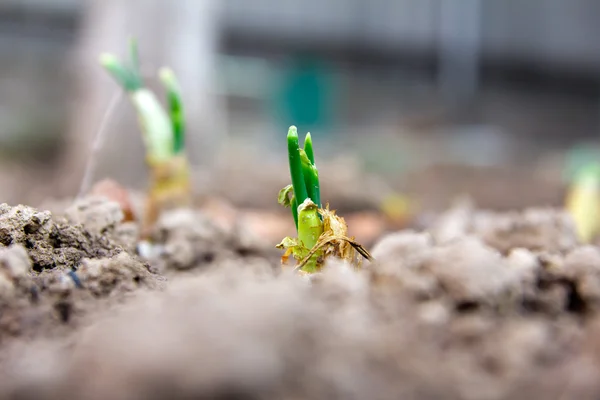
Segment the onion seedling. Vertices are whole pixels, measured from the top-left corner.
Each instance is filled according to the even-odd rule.
[[[190,201],[190,182],[189,165],[185,152],[185,124],[182,99],[179,85],[173,72],[167,68],[160,69],[159,78],[167,93],[168,112],[165,110],[153,92],[145,86],[140,72],[137,42],[133,38],[130,42],[129,64],[124,64],[111,54],[101,54],[100,63],[128,95],[130,100],[136,111],[146,149],[146,162],[151,172],[142,232],[145,237],[156,221],[161,210],[168,208],[187,205]]]
[[[300,148],[297,128],[293,126],[289,128],[287,138],[289,166],[292,184],[285,187],[279,192],[278,201],[281,205],[291,208],[298,236],[297,238],[286,237],[277,247],[286,250],[281,262],[286,264],[291,254],[298,262],[296,268],[304,273],[313,273],[319,271],[327,257],[332,256],[340,258],[353,263],[357,260],[355,250],[365,258],[371,259],[370,254],[359,244],[347,236],[347,226],[343,218],[337,216],[334,211],[330,211],[328,206],[322,209],[318,168],[316,166],[312,138],[309,132],[306,136],[304,143],[304,148]]]

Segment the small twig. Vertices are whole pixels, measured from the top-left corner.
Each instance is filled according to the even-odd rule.
[[[361,255],[366,259],[371,262],[375,261],[374,260],[374,259],[370,253],[360,244],[352,240],[343,239],[348,241],[353,248]]]
[[[99,151],[102,147],[103,141],[107,127],[110,121],[110,118],[113,114],[123,95],[123,91],[120,90],[114,94],[104,115],[103,115],[101,123],[95,135],[88,160],[77,197],[80,198],[89,191],[93,178]]]

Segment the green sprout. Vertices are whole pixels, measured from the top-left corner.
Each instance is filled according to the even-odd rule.
[[[316,244],[323,231],[323,223],[322,218],[318,211],[321,207],[319,177],[314,161],[314,153],[310,132],[305,137],[304,149],[300,148],[297,130],[296,126],[291,126],[288,131],[287,138],[289,166],[292,184],[287,186],[280,191],[278,198],[280,204],[291,208],[292,214],[298,235],[298,241],[295,253],[296,257],[304,257]],[[315,254],[304,270],[310,272],[316,271],[317,260],[320,254]]]
[[[146,235],[156,220],[161,209],[173,206],[179,206],[189,203],[190,198],[189,167],[185,153],[185,122],[181,92],[179,84],[173,72],[167,68],[162,68],[159,73],[160,80],[165,88],[167,94],[168,112],[162,105],[154,94],[145,85],[140,72],[139,57],[137,42],[131,38],[129,49],[129,59],[127,63],[122,63],[116,56],[106,53],[101,55],[100,63],[128,95],[138,115],[138,120],[141,128],[146,149],[146,160],[151,172],[151,179],[144,222]]]
[[[308,132],[304,141],[304,148],[300,148],[297,130],[296,126],[291,126],[288,131],[287,137],[289,168],[292,184],[285,187],[279,192],[278,201],[281,205],[291,208],[298,236],[297,238],[286,237],[277,247],[287,250],[281,260],[285,263],[291,254],[299,262],[297,268],[303,272],[308,273],[318,272],[323,264],[325,258],[331,255],[349,261],[354,261],[354,250],[367,259],[371,259],[370,254],[359,244],[347,236],[347,227],[345,221],[327,207],[323,209],[321,203],[319,173],[315,163],[314,150],[311,136]]]
[[[321,207],[319,178],[317,169],[314,162],[314,152],[310,133],[306,134],[304,150],[299,147],[299,140],[296,126],[290,126],[287,137],[289,165],[292,183],[293,184],[283,189],[282,193],[284,193],[286,197],[291,196],[290,204],[284,205],[291,206],[293,217],[298,230],[298,206],[303,203],[308,197],[319,208]]]

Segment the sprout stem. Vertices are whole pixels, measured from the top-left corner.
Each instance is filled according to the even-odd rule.
[[[300,156],[301,158],[304,181],[308,197],[320,208],[320,191],[319,184],[318,171],[310,161],[305,151],[306,150],[300,150]]]
[[[290,171],[296,204],[301,205],[308,197],[302,170],[302,164],[298,139],[297,127],[291,126],[289,129],[287,137],[288,147],[288,154]],[[298,224],[296,224],[296,228],[298,229]]]
[[[147,150],[147,157],[150,164],[168,162],[174,155],[174,140],[171,123],[169,117],[154,94],[148,89],[142,88],[130,94],[131,101],[137,112],[141,126]]]
[[[314,203],[320,208],[322,207],[321,200],[319,179],[318,170],[316,166],[315,161],[312,139],[310,132],[305,135],[304,151],[312,167],[311,170],[313,170],[312,174],[314,175],[311,182],[312,190],[312,194],[310,196]]]
[[[298,206],[298,238],[306,249],[311,250],[316,244],[320,236],[323,232],[324,227],[318,212],[318,206],[308,198],[303,203]],[[304,268],[304,271],[309,272],[317,272],[317,261],[320,254],[315,253],[307,263]]]
[[[167,91],[167,99],[169,107],[169,111],[172,124],[174,139],[174,152],[178,153],[184,150],[185,144],[185,124],[182,98],[179,84],[172,70],[168,68],[162,68],[159,73],[160,78]]]
[[[139,59],[139,53],[137,40],[134,38],[130,38],[129,43],[130,67],[131,74],[137,81],[137,86],[139,87],[143,86],[143,82],[141,76],[140,64]]]

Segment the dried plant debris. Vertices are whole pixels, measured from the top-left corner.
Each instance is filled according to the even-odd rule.
[[[347,236],[347,226],[343,218],[335,215],[335,211],[330,211],[327,206],[325,209],[319,209],[318,212],[322,220],[322,231],[317,227],[316,242],[311,248],[306,247],[302,241],[298,238],[287,237],[276,247],[285,250],[281,260],[284,265],[288,264],[290,255],[294,257],[298,262],[294,269],[298,270],[302,270],[310,261],[314,261],[315,268],[303,270],[306,272],[316,272],[320,270],[326,260],[330,257],[337,258],[359,267],[363,258],[372,260],[372,257],[366,249],[352,238]],[[302,219],[306,208],[301,204],[299,214]],[[314,207],[314,204],[308,203],[308,207]]]

